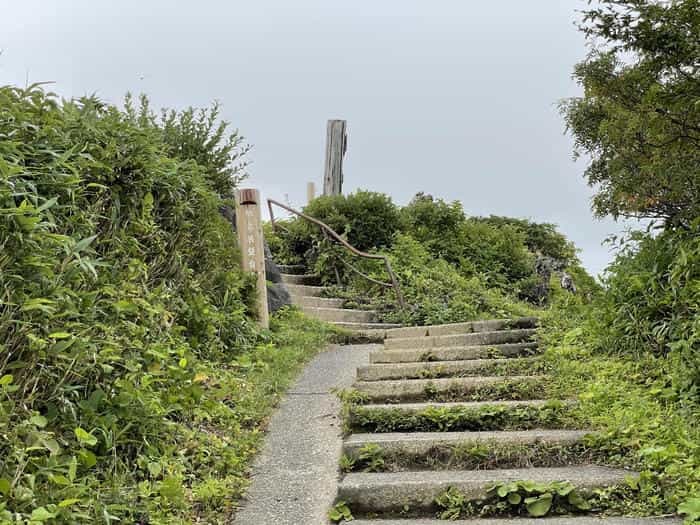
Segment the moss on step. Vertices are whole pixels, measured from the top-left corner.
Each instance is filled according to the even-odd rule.
[[[440,407],[429,406],[421,410],[411,411],[388,407],[376,408],[371,406],[351,405],[346,407],[346,428],[360,432],[442,431],[468,431],[548,428],[580,428],[579,422],[573,413],[570,404],[559,401],[551,401],[538,406],[521,405],[490,404],[471,407],[467,405]]]
[[[568,466],[590,463],[603,459],[583,441],[567,443],[550,443],[544,442],[522,443],[502,443],[490,440],[480,441],[467,441],[456,444],[444,444],[432,446],[428,450],[417,452],[398,449],[384,449],[380,444],[370,443],[345,455],[341,463],[345,472],[393,472],[415,470],[486,470],[493,469]]]

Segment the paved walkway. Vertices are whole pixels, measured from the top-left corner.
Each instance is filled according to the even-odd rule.
[[[338,464],[342,447],[342,433],[339,401],[330,389],[350,387],[355,380],[355,368],[367,362],[370,350],[378,348],[378,345],[354,345],[350,346],[333,346],[316,357],[306,368],[289,392],[272,418],[264,448],[253,467],[252,482],[242,507],[234,520],[234,525],[324,525],[328,523],[326,515],[337,494]]]

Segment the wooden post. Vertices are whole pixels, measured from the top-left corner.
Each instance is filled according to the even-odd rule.
[[[261,220],[260,199],[259,191],[255,189],[238,189],[235,194],[237,232],[240,246],[243,270],[257,274],[257,299],[258,317],[260,325],[266,328],[269,327],[269,317],[268,310],[263,237]]]
[[[307,204],[311,202],[315,197],[315,183],[313,182],[308,182],[307,185]]]
[[[347,143],[346,120],[329,120],[327,124],[327,132],[325,162],[323,195],[342,195],[343,173],[342,169],[343,159],[347,149]]]

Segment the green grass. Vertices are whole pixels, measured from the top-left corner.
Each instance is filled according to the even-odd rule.
[[[687,509],[700,508],[700,406],[679,394],[673,386],[671,371],[675,365],[672,357],[642,353],[626,356],[615,356],[600,352],[591,343],[595,338],[590,325],[585,323],[586,312],[581,316],[579,311],[560,307],[553,309],[547,316],[539,338],[546,346],[545,359],[553,367],[551,389],[556,395],[577,396],[577,417],[598,433],[593,446],[611,463],[632,468],[640,472],[639,485],[629,493],[625,503],[632,512],[637,506],[650,513],[665,514]]]

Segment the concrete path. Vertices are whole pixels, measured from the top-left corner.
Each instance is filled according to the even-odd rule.
[[[331,388],[350,388],[355,378],[355,368],[367,362],[371,350],[379,348],[379,345],[354,345],[350,346],[333,346],[316,357],[306,368],[289,392],[272,418],[263,450],[254,465],[251,484],[241,509],[232,522],[236,525],[326,525],[328,512],[337,493],[338,463],[342,449],[341,406]]]

